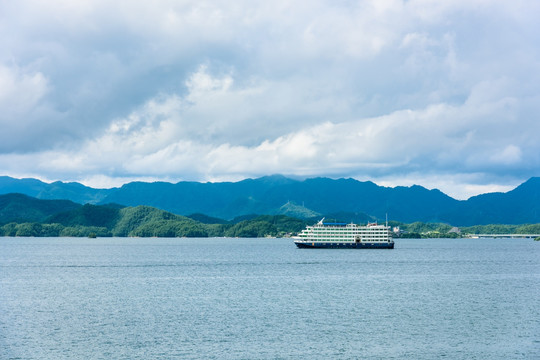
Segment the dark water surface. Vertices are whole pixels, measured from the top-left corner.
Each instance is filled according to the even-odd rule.
[[[376,250],[296,249],[290,239],[154,239],[0,238],[0,359],[377,359],[540,359],[540,243],[522,239],[397,240],[395,250]]]

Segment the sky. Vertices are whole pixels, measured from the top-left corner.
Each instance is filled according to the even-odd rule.
[[[459,200],[481,193],[510,190],[540,172],[540,2],[536,0],[361,0],[185,1],[20,0],[0,2],[0,174],[18,178],[33,177],[46,181],[77,181],[89,186],[107,188],[133,181],[233,181],[275,174],[301,179],[319,176],[368,180],[384,186],[409,186],[415,184],[438,189]]]

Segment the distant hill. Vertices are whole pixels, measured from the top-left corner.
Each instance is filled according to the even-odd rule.
[[[204,224],[227,224],[231,223],[229,221],[218,218],[208,216],[203,214],[197,213],[195,214],[187,215],[187,217]]]
[[[466,201],[461,203],[457,210],[444,215],[443,217],[451,220],[453,224],[464,225],[503,224],[515,224],[536,223],[540,222],[540,178],[536,177],[530,179],[513,190],[506,193],[490,193],[472,197]]]
[[[88,203],[95,204],[102,201],[109,193],[115,191],[115,188],[109,189],[96,189],[74,182],[65,183],[61,182],[46,183],[36,179],[17,179],[6,176],[0,176],[0,194],[19,193],[40,199],[64,199],[83,204]]]
[[[46,223],[57,223],[66,226],[75,226],[79,225],[84,226],[91,226],[111,228],[115,225],[119,218],[120,211],[121,210],[115,207],[101,206],[86,204],[84,206],[80,206],[77,208],[55,214],[46,219]]]
[[[378,219],[372,216],[368,215],[364,213],[352,212],[339,212],[335,213],[329,213],[324,215],[325,219],[330,222],[334,221],[335,222],[344,222],[348,223],[352,222],[358,224],[365,224],[369,222],[375,222],[383,219]],[[320,220],[322,218],[320,217],[315,217],[308,219],[310,222],[314,223]]]
[[[211,183],[181,182],[175,184],[163,182],[146,183],[134,182],[126,184],[119,188],[105,189],[94,189],[75,183],[57,183],[47,184],[35,179],[16,179],[0,176],[0,193],[16,191],[43,199],[68,199],[76,202],[96,204],[116,203],[131,207],[146,205],[181,215],[202,214],[207,217],[229,221],[253,214],[284,215],[305,219],[311,219],[326,216],[334,217],[346,221],[364,222],[376,219],[384,220],[387,213],[390,220],[408,223],[416,221],[438,223],[447,223],[457,226],[477,225],[498,223],[511,224],[540,223],[540,178],[532,178],[510,192],[485,194],[473,197],[465,201],[456,200],[436,189],[432,190],[416,185],[409,187],[382,187],[368,181],[363,182],[352,179],[340,179],[316,178],[299,181],[277,175],[234,182]],[[208,222],[199,215],[197,221]]]
[[[249,179],[234,183],[210,183],[180,182],[176,184],[164,183],[129,183],[109,194],[102,202],[113,202],[131,206],[143,204],[159,208],[179,214],[201,213],[211,216],[228,220],[238,216],[250,214],[264,214],[277,215],[284,214],[297,217],[310,218],[328,213],[349,212],[353,213],[362,212],[383,220],[388,212],[392,219],[408,222],[417,220],[428,221],[440,221],[443,213],[458,206],[459,202],[436,190],[428,190],[420,186],[391,188],[381,187],[371,182],[361,182],[351,179],[337,179],[317,178],[298,181],[278,176],[271,176],[257,179]]]
[[[81,207],[81,205],[68,200],[41,200],[21,194],[14,193],[12,194],[0,195],[0,225],[6,224],[12,222],[41,222],[53,215],[62,212],[75,210]]]

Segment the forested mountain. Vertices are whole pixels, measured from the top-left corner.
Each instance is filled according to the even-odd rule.
[[[306,221],[281,215],[273,216],[269,215],[252,217],[231,222],[205,216],[200,214],[195,216],[204,219],[206,223],[151,207],[142,205],[134,207],[121,207],[114,205],[94,205],[88,204],[82,205],[63,200],[42,200],[33,198],[20,194],[0,195],[0,236],[114,236],[123,237],[127,236],[142,237],[204,237],[213,236],[246,237],[280,236],[299,231],[306,226]]]
[[[285,236],[296,234],[308,224],[314,224],[320,218],[300,219],[283,215],[244,215],[229,221],[200,214],[195,214],[186,217],[148,206],[124,207],[113,204],[103,205],[79,204],[63,200],[40,200],[20,194],[0,195],[0,236],[96,236],[105,237],[109,236],[162,237],[246,237]],[[408,224],[392,220],[389,225],[400,227],[406,237],[459,237],[452,225],[443,223],[425,223],[417,222]],[[527,224],[523,225],[479,225],[461,228],[463,233],[508,233],[535,234],[540,233],[540,224]],[[366,214],[341,212],[327,215],[327,220],[346,221],[353,221],[357,224],[375,220]]]
[[[464,201],[453,199],[436,189],[430,190],[416,185],[409,187],[382,187],[368,181],[363,182],[352,179],[340,179],[316,178],[299,181],[276,175],[236,182],[209,183],[181,182],[175,184],[162,182],[147,183],[137,182],[128,183],[119,188],[105,189],[94,189],[75,183],[57,183],[47,184],[34,179],[16,179],[0,176],[0,194],[16,191],[42,199],[68,199],[76,202],[98,204],[115,203],[133,207],[140,205],[147,205],[180,215],[200,214],[229,221],[237,217],[253,214],[282,215],[305,219],[310,219],[336,213],[345,221],[364,219],[384,219],[387,213],[390,219],[403,222],[441,222],[461,226],[500,223],[507,224],[540,223],[540,178],[532,178],[515,189],[506,193],[493,193],[476,196]]]

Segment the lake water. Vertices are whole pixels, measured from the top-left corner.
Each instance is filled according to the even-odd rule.
[[[290,239],[170,239],[0,238],[0,359],[377,359],[540,359],[540,242],[522,239],[414,239],[396,240],[395,250],[297,249]]]

